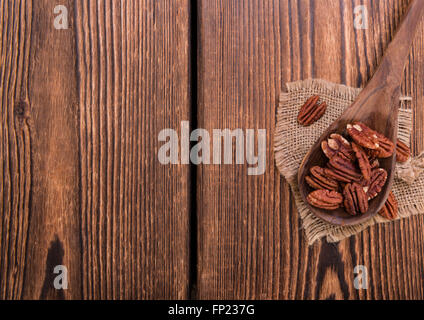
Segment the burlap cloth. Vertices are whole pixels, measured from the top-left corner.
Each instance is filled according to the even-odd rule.
[[[338,118],[346,107],[352,103],[361,89],[358,89],[332,83],[322,80],[313,79],[313,80],[300,81],[286,84],[287,92],[283,92],[280,97],[280,101],[277,113],[277,120],[274,146],[275,150],[276,164],[280,172],[286,179],[291,186],[309,246],[324,236],[328,242],[337,242],[360,232],[377,223],[389,222],[378,215],[365,223],[353,226],[334,226],[316,217],[308,210],[299,193],[297,182],[298,169],[302,160],[312,145],[332,122]],[[398,165],[393,191],[399,203],[399,219],[424,213],[424,175],[420,174],[424,166],[424,154],[411,160],[402,167]],[[311,95],[319,95],[323,101],[327,101],[328,107],[324,117],[310,127],[303,127],[297,124],[297,116],[300,108]],[[399,139],[409,146],[412,124],[412,111],[407,100],[402,97],[399,115]]]

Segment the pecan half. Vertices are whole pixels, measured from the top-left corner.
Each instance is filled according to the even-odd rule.
[[[318,166],[316,166],[310,169],[310,175],[305,177],[306,182],[313,188],[318,190],[321,189],[336,191],[338,190],[338,182],[327,176],[325,172],[325,169]]]
[[[349,183],[353,181],[358,182],[361,180],[361,174],[353,163],[338,156],[334,156],[328,163],[328,168],[326,168],[325,172],[327,176],[337,181],[342,182]]]
[[[371,165],[370,163],[367,155],[363,149],[355,143],[352,143],[352,147],[357,159],[359,167],[363,176],[364,180],[366,181],[370,180],[371,174]]]
[[[372,170],[377,168],[381,165],[380,164],[378,159],[371,159],[369,160],[371,167]]]
[[[365,149],[367,154],[370,160],[371,159],[377,159],[379,154],[378,150],[375,150]]]
[[[397,218],[398,214],[398,203],[393,193],[391,191],[385,204],[379,213],[381,216],[389,220],[393,220]]]
[[[349,141],[339,134],[331,134],[329,139],[326,141],[324,140],[321,145],[323,151],[326,156],[330,159],[336,155],[338,155],[344,159],[354,161],[355,159],[354,153],[351,145]]]
[[[370,182],[368,187],[364,187],[369,189],[364,190],[367,194],[369,200],[373,199],[379,194],[386,183],[388,175],[386,170],[382,169],[383,168],[379,168],[372,171]]]
[[[378,136],[377,136],[375,131],[371,129],[364,124],[359,122],[355,122],[355,123],[347,125],[347,132],[356,143],[362,147],[373,150],[375,150],[379,148],[378,140]]]
[[[310,97],[303,106],[302,106],[298,115],[298,122],[300,125],[307,126],[311,125],[320,119],[324,114],[328,105],[324,102],[318,105],[319,96],[315,95],[315,96]]]
[[[409,147],[404,143],[402,141],[398,140],[397,142],[396,151],[396,158],[397,162],[403,163],[407,162],[411,155],[411,152]]]
[[[396,147],[395,148],[395,144],[386,137],[380,133],[376,132],[376,136],[378,137],[378,142],[379,146],[373,153],[375,154],[376,158],[388,158],[392,156]]]
[[[365,214],[368,210],[368,198],[362,187],[356,183],[348,184],[345,186],[343,194],[344,198],[344,205],[347,212],[352,215]]]
[[[338,208],[339,208],[343,201],[343,196],[339,193],[335,191],[323,190],[316,190],[308,195],[307,199],[308,203],[315,207],[328,210],[334,210]]]

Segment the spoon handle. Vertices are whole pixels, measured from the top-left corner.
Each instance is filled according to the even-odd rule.
[[[386,50],[382,61],[373,79],[374,81],[378,81],[380,84],[384,83],[389,87],[396,88],[400,86],[402,81],[403,73],[408,56],[414,39],[424,13],[424,0],[413,0],[410,4],[404,17],[392,41]]]

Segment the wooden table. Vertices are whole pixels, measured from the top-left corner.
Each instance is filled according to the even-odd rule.
[[[286,82],[314,77],[354,86],[364,86],[375,70],[408,5],[408,0],[102,0],[61,0],[68,11],[69,29],[55,30],[54,0],[0,0],[0,97],[1,101],[0,160],[0,299],[188,299],[424,299],[424,216],[373,227],[336,245],[322,241],[308,248],[288,185],[278,172],[274,164],[273,142],[278,96]],[[179,131],[185,119],[195,128],[214,129],[267,129],[266,173],[260,176],[247,176],[247,165],[162,165],[158,160],[159,132],[167,127]],[[423,151],[424,29],[423,25],[416,39],[406,67],[402,93],[413,97],[414,117],[413,151],[417,153]],[[353,268],[363,264],[369,269],[369,290],[355,290]],[[354,7],[364,4],[369,14],[369,29],[354,29]],[[54,290],[54,268],[62,264],[68,269],[68,290]]]

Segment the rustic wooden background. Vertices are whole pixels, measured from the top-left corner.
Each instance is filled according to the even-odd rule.
[[[88,0],[0,0],[0,106],[1,110],[0,151],[0,299],[395,299],[424,299],[424,216],[374,227],[338,244],[318,243],[311,247],[307,245],[287,183],[280,176],[274,164],[273,137],[277,100],[285,82],[314,77],[355,86],[364,86],[375,70],[410,0]],[[159,132],[165,128],[179,129],[182,120],[208,130],[230,128],[267,129],[267,170],[264,176],[247,176],[247,166],[162,166],[157,159]],[[424,24],[414,43],[405,72],[403,93],[413,96],[414,120],[413,151],[418,154],[424,148]],[[60,292],[53,288],[53,267],[62,264],[68,267],[70,289]],[[364,4],[369,10],[369,30],[355,30],[353,22],[353,7]],[[370,281],[369,290],[355,290],[353,268],[358,264],[368,266]],[[55,30],[53,7],[64,4],[69,9],[70,29]]]

